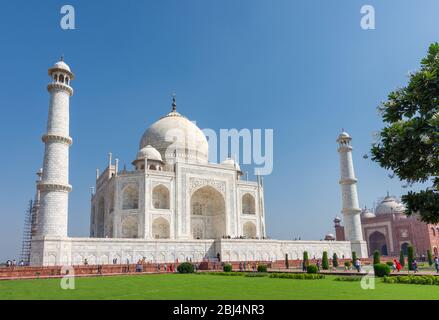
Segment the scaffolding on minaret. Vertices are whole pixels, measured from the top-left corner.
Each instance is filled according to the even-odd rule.
[[[26,211],[23,230],[22,243],[22,247],[20,257],[20,262],[22,261],[24,265],[29,265],[30,259],[31,248],[32,232],[32,225],[35,208],[33,200],[30,200],[29,203],[28,207]]]

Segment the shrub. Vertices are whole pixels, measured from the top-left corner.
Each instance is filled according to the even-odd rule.
[[[373,265],[378,264],[380,264],[380,252],[377,250],[376,249],[373,253]]]
[[[433,259],[432,255],[431,250],[427,250],[427,255],[429,266],[432,266],[433,264]]]
[[[338,257],[336,253],[334,253],[333,256],[333,262],[332,260],[333,267],[337,268],[338,266]]]
[[[349,268],[351,266],[351,262],[349,261],[345,261],[344,264],[345,267]]]
[[[389,276],[391,271],[389,266],[386,264],[375,264],[374,266],[374,270],[375,276],[380,277]]]
[[[297,274],[289,273],[271,273],[270,275],[269,273],[269,278],[289,279],[308,280],[312,280],[323,279],[325,275],[321,274],[309,274],[301,273]]]
[[[309,274],[316,274],[318,271],[318,269],[316,265],[308,265],[306,271]]]
[[[232,270],[232,266],[229,264],[224,264],[223,267],[223,271],[226,272],[231,272]]]
[[[387,261],[386,263],[389,267],[393,267],[393,264],[395,264],[391,261]]]
[[[179,265],[178,265],[177,269],[179,273],[194,273],[194,266],[190,263],[188,262],[184,262]]]
[[[259,264],[261,265],[258,265],[257,270],[259,272],[266,273],[267,271],[267,265],[263,264]]]
[[[408,246],[407,249],[407,258],[408,268],[409,270],[413,270],[413,266],[412,265],[415,255],[414,251],[414,247],[412,246]]]
[[[361,281],[362,277],[358,276],[345,276],[341,277],[337,277],[333,280],[338,281],[346,281],[350,282],[357,281]]]
[[[303,253],[303,260],[305,263],[305,265],[308,265],[309,263],[308,253],[309,252],[305,251]]]
[[[325,250],[323,253],[322,260],[322,269],[324,270],[328,270],[329,268],[328,254]]]
[[[357,259],[357,257],[356,252],[352,252],[352,264],[354,264]]]
[[[401,249],[400,254],[400,256],[399,261],[402,267],[406,266],[405,265],[405,260],[404,253]]]
[[[439,285],[439,276],[428,275],[420,276],[406,275],[408,276],[402,276],[384,277],[383,280],[384,283],[394,283],[411,284],[432,285]]]
[[[258,273],[247,273],[243,276],[248,277],[266,277],[267,275],[267,273],[260,272]]]

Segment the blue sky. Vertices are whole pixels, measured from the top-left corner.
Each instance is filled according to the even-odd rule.
[[[35,172],[41,167],[44,147],[40,138],[45,130],[48,106],[47,70],[62,54],[77,76],[72,85],[76,91],[71,101],[71,135],[74,140],[70,155],[70,181],[74,189],[70,196],[69,235],[88,236],[90,187],[95,183],[95,168],[104,168],[109,150],[124,163],[129,164],[135,156],[140,138],[145,129],[170,109],[170,94],[176,91],[179,111],[198,123],[201,128],[274,129],[274,172],[265,178],[267,229],[272,238],[290,239],[299,236],[303,239],[319,239],[332,230],[332,220],[341,210],[341,199],[338,182],[339,174],[336,138],[342,126],[353,136],[354,158],[361,206],[369,205],[388,191],[398,196],[405,191],[397,179],[388,179],[386,171],[362,155],[370,149],[373,133],[383,126],[375,109],[391,90],[406,83],[408,71],[418,69],[420,59],[425,55],[429,44],[439,39],[439,2],[399,0],[376,1],[234,0],[167,0],[159,1],[3,1],[0,10],[0,86],[0,134],[3,139],[0,160],[1,175],[0,184],[0,260],[19,255],[23,220],[27,203],[34,195]],[[76,8],[76,31],[60,29],[60,7],[69,3]],[[361,5],[372,4],[376,12],[376,30],[360,29]]]

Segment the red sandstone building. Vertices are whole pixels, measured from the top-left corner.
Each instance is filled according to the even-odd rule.
[[[365,208],[361,213],[361,217],[363,236],[368,246],[369,256],[377,249],[382,255],[399,256],[401,249],[406,255],[408,245],[413,245],[418,256],[425,255],[429,249],[435,257],[439,254],[439,225],[427,224],[418,220],[415,216],[407,217],[404,213],[404,205],[395,197],[387,195],[378,205],[373,212]],[[341,219],[337,217],[334,220],[336,236],[336,240],[345,240],[344,228],[341,224]]]

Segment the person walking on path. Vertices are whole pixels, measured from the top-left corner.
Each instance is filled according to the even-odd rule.
[[[435,268],[437,273],[439,273],[439,258],[436,256],[434,260]]]
[[[418,272],[418,264],[416,259],[414,259],[412,263],[412,269],[414,272],[414,273]]]

